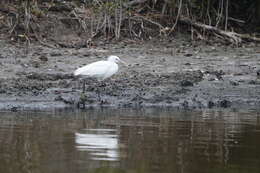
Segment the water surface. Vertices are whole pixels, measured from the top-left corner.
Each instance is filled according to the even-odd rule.
[[[82,112],[24,112],[20,113],[0,112],[0,172],[7,173],[53,173],[152,173],[219,173],[248,173],[260,173],[260,114],[256,111],[247,111],[241,112],[226,110],[219,111],[213,110],[203,111],[181,112],[169,110],[150,109],[142,110],[118,110],[105,109],[101,110],[89,110]]]

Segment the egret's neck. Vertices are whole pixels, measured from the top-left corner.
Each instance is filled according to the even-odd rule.
[[[109,59],[107,61],[115,63],[115,60]]]

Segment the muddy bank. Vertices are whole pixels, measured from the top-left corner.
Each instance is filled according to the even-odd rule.
[[[123,41],[115,43],[107,43],[99,42],[94,46],[87,48],[76,49],[66,48],[49,48],[39,45],[31,45],[29,49],[8,43],[4,41],[0,41],[0,65],[1,69],[0,78],[0,109],[14,110],[35,109],[50,109],[72,107],[83,107],[83,102],[86,107],[95,106],[133,107],[152,106],[167,106],[184,109],[226,107],[238,108],[245,107],[254,107],[256,108],[260,106],[260,50],[258,45],[251,44],[236,48],[219,44],[207,44],[203,42],[190,42],[188,38],[181,36],[172,40],[164,41],[156,40],[144,42]],[[117,55],[122,59],[128,63],[128,67],[120,66],[120,71],[114,76],[101,83],[91,79],[87,80],[86,95],[81,95],[81,85],[78,79],[75,79],[72,74],[75,69],[85,64],[102,59],[111,54]],[[101,99],[97,96],[100,92]]]

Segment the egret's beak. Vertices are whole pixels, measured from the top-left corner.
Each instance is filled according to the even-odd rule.
[[[128,65],[125,61],[121,60],[120,61],[123,65],[128,66]]]

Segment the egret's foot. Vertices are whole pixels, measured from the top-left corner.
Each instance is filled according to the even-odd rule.
[[[77,108],[84,109],[85,107],[85,102],[87,98],[88,97],[84,94],[86,93],[81,93],[80,96],[79,101],[77,106],[79,107]]]
[[[102,107],[102,105],[108,105],[109,103],[110,102],[106,99],[101,99],[100,101],[99,99],[99,103]]]
[[[101,99],[100,101],[100,105],[102,105],[106,102],[105,101]]]

